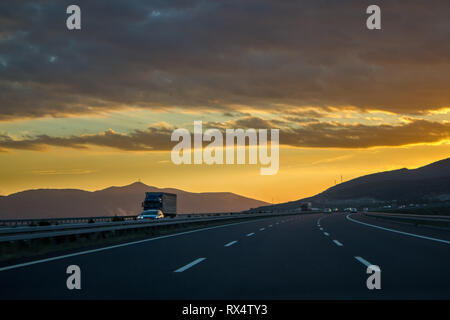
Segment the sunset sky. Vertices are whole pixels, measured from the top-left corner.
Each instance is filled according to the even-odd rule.
[[[277,0],[181,1],[106,0],[102,1],[4,1],[0,3],[0,196],[33,188],[73,188],[95,190],[114,185],[126,185],[138,180],[157,187],[172,187],[194,192],[228,191],[270,202],[283,202],[313,195],[339,182],[374,172],[403,168],[415,168],[450,156],[450,2],[446,0],[418,1],[310,0],[286,2]],[[205,128],[276,128],[280,130],[280,168],[275,176],[260,175],[259,165],[176,165],[171,162],[170,151],[176,143],[169,140],[175,128],[192,129],[194,120],[202,120]],[[70,31],[66,29],[66,7],[71,4],[79,5],[82,12],[82,30]],[[367,30],[365,9],[375,2],[382,9],[382,30]]]

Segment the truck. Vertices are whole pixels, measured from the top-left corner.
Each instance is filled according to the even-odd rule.
[[[142,203],[142,207],[144,211],[151,210],[161,210],[165,218],[166,217],[175,217],[177,214],[177,195],[175,194],[163,192],[145,192],[145,199]]]

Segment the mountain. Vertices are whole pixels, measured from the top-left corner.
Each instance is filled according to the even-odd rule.
[[[45,189],[29,190],[12,194],[8,196],[0,197],[0,219],[43,218],[126,215],[137,215],[141,210],[140,203],[144,200],[145,192],[168,192],[177,194],[178,213],[204,213],[227,212],[237,212],[268,204],[265,202],[226,192],[193,193],[171,188],[162,189],[136,182],[130,185],[119,187],[111,187],[93,192],[74,189]]]
[[[322,207],[363,206],[368,206],[396,201],[398,203],[420,203],[441,202],[450,200],[450,157],[416,169],[408,169],[404,168],[397,170],[383,172],[362,176],[346,182],[334,186],[312,197],[286,203],[274,205],[275,208],[279,209],[298,208],[302,202],[311,202],[313,206]]]

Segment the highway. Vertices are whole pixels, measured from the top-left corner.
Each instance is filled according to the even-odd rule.
[[[83,251],[42,260],[30,259],[15,265],[0,264],[0,299],[223,299],[450,299],[450,231],[416,227],[368,217],[359,214],[337,213],[329,214],[317,213],[255,220],[185,232],[88,251]],[[66,286],[66,268],[70,265],[78,265],[81,270],[81,290],[68,290]],[[365,270],[370,263],[381,268],[381,290],[369,290],[366,285],[368,275]]]

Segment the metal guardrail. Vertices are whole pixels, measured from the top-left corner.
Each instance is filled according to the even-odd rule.
[[[199,219],[205,219],[206,216],[197,216],[195,217],[186,217],[168,218],[152,220],[147,219],[143,220],[131,220],[112,222],[102,222],[78,224],[68,224],[48,226],[29,226],[5,228],[0,229],[0,242],[2,237],[14,235],[43,233],[67,231],[72,230],[91,230],[108,227],[114,228],[122,226],[141,226],[174,224],[189,221],[199,221]],[[229,216],[222,215],[218,217],[209,218],[209,219],[228,218]]]
[[[19,234],[28,234],[46,232],[52,232],[72,230],[81,229],[96,229],[102,227],[112,227],[124,225],[139,225],[144,223],[147,224],[155,224],[165,222],[172,220],[179,222],[188,219],[196,219],[194,218],[180,218],[178,219],[173,219],[143,220],[129,220],[113,222],[100,222],[94,223],[72,224],[66,224],[46,226],[24,226],[16,227],[0,228],[0,237],[5,236]]]
[[[445,222],[450,222],[450,216],[425,215],[405,214],[386,213],[378,212],[366,212],[368,213],[363,213],[368,216],[381,217],[392,218],[410,220],[428,221]]]
[[[383,219],[388,220],[399,223],[403,223],[412,224],[416,226],[421,226],[442,228],[449,229],[450,227],[450,216],[435,216],[419,215],[384,213],[364,213],[368,216],[377,219]]]
[[[292,215],[298,213],[275,213],[253,214],[241,214],[224,215],[209,217],[201,216],[186,218],[163,219],[150,221],[141,221],[137,220],[129,221],[94,223],[88,223],[81,225],[61,225],[41,227],[33,227],[11,228],[0,229],[0,242],[6,242],[24,240],[28,240],[85,234],[88,233],[95,233],[130,229],[153,228],[167,227],[190,224],[215,222],[223,220],[232,220],[261,218],[285,215]]]
[[[64,224],[83,223],[107,222],[135,220],[138,215],[128,215],[126,216],[102,216],[80,217],[54,218],[25,219],[0,219],[0,226],[3,227],[23,226],[27,225],[30,226],[43,226]],[[239,214],[242,212],[221,212],[219,213],[196,213],[178,214],[175,218],[214,216],[231,215],[235,214]]]
[[[132,216],[108,216],[86,217],[79,217],[57,218],[51,218],[29,219],[4,219],[0,220],[0,226],[7,226],[40,225],[68,224],[75,223],[101,222],[113,221],[114,219],[127,220],[133,220],[138,216],[134,215]]]

